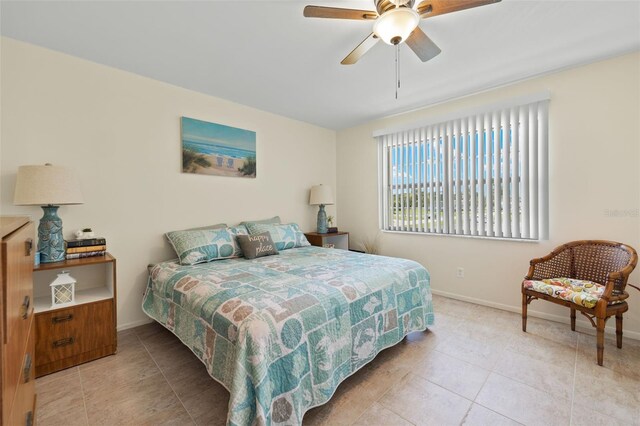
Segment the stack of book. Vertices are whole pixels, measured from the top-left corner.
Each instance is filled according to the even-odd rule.
[[[65,241],[66,245],[66,259],[76,259],[97,256],[102,256],[106,254],[106,238],[90,238],[88,239],[78,239]]]

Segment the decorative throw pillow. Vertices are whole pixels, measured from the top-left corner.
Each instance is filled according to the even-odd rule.
[[[238,235],[237,240],[241,248],[245,258],[252,259],[265,256],[278,254],[278,251],[275,246],[269,232],[262,232],[264,233],[249,235]]]
[[[293,223],[287,224],[266,224],[248,223],[247,228],[251,235],[257,234],[265,232],[269,232],[278,250],[284,250],[298,247],[309,246],[310,244],[297,224]]]
[[[173,247],[182,265],[192,265],[222,259],[230,258],[239,256],[240,251],[235,240],[235,235],[227,228],[215,229],[191,230],[169,232],[166,235]]]

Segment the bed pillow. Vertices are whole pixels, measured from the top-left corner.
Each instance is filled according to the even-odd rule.
[[[199,227],[191,228],[185,230],[198,230],[213,229],[217,229],[226,228],[228,224],[224,223],[219,223],[221,224],[217,224]]]
[[[309,246],[310,244],[297,224],[293,223],[287,224],[269,224],[247,223],[247,229],[251,235],[259,234],[265,232],[269,232],[275,244],[277,250],[284,250],[298,247]]]
[[[206,226],[192,228],[184,229],[185,230],[171,231],[172,232],[176,232],[189,231],[198,230],[213,229],[217,229],[226,228],[228,224],[223,223],[219,223],[219,224],[210,225]]]
[[[246,225],[251,223],[258,224],[280,224],[281,220],[279,216],[274,216],[274,217],[262,220],[246,221],[241,222],[240,225]]]
[[[278,250],[277,250],[269,232],[262,232],[264,233],[249,235],[238,235],[237,238],[238,243],[241,248],[245,258],[249,259],[278,254]]]
[[[240,256],[241,252],[237,244],[232,228],[189,230],[168,232],[166,236],[174,249],[182,265],[192,265],[216,260],[236,257]]]

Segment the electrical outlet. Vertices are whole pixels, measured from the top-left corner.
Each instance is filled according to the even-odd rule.
[[[464,268],[462,267],[457,267],[456,272],[457,279],[458,278],[464,278]]]

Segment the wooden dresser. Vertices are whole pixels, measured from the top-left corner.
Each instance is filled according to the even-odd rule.
[[[0,320],[1,324],[0,331],[2,335],[1,366],[0,370],[2,386],[0,410],[3,425],[32,425],[35,420],[35,379],[34,370],[35,328],[33,301],[33,281],[32,277],[35,231],[33,223],[26,217],[0,217],[0,230],[2,238],[1,249],[1,286],[2,298]]]

